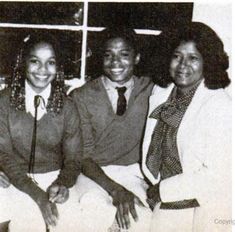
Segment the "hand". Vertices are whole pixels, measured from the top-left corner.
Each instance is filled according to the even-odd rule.
[[[147,201],[151,209],[153,210],[155,206],[158,202],[161,202],[159,187],[159,183],[154,185],[153,185],[148,188],[147,193]]]
[[[47,193],[44,193],[46,194],[42,196],[37,199],[36,203],[37,203],[39,207],[43,217],[46,224],[50,226],[56,226],[58,218],[58,211],[55,203],[53,203],[49,201]]]
[[[68,200],[69,196],[69,189],[62,185],[58,185],[54,184],[49,187],[47,191],[49,195],[49,198],[50,202],[55,203],[53,202],[58,203],[63,203]]]
[[[117,211],[116,216],[117,221],[120,227],[124,229],[129,229],[130,227],[130,222],[129,213],[130,213],[135,221],[139,220],[138,219],[138,216],[135,207],[135,203],[137,203],[139,205],[144,206],[143,204],[138,197],[133,194],[133,193],[122,187],[119,187],[115,189],[115,190],[111,192],[111,195],[113,199],[113,205],[117,207]]]
[[[10,186],[10,182],[8,178],[4,173],[5,172],[0,171],[0,187],[6,188]]]

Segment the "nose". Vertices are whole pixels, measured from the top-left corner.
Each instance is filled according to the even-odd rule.
[[[114,63],[116,63],[120,61],[119,57],[117,55],[113,55],[112,58],[111,62]]]
[[[183,67],[187,66],[187,62],[188,64],[187,59],[188,58],[183,57],[182,58],[179,63],[179,67]]]
[[[43,74],[43,73],[47,72],[47,68],[46,64],[42,64],[44,63],[40,64],[39,68],[38,69],[39,72]]]

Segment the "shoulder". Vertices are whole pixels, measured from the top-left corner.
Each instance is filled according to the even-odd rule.
[[[174,84],[170,84],[169,86],[165,88],[163,87],[157,86],[159,85],[154,85],[154,86],[151,93],[150,100],[150,105],[153,105],[153,107],[157,107],[158,105],[159,104],[160,104],[166,101],[170,94],[174,86]]]
[[[144,87],[153,87],[154,85],[154,83],[153,83],[151,78],[147,76],[139,76],[141,77],[134,76],[134,77],[135,84],[136,82],[139,86]]]
[[[100,87],[101,82],[100,78],[93,80],[86,83],[82,86],[78,88],[73,91],[72,96],[81,95],[83,95],[87,93],[96,91],[100,89],[99,87]]]
[[[64,103],[63,110],[64,114],[71,114],[69,115],[77,114],[77,110],[75,106],[75,104],[71,96],[64,96]]]
[[[195,103],[201,104],[202,108],[204,108],[210,110],[214,109],[215,110],[222,111],[226,111],[231,108],[232,101],[230,96],[229,95],[224,89],[220,89],[212,90],[207,88],[203,85],[200,85],[198,89],[195,94],[195,100],[194,98]]]

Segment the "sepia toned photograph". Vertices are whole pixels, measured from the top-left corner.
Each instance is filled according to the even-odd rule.
[[[232,232],[235,225],[232,215],[232,44],[232,3],[228,1],[148,2],[110,1],[0,1],[0,232],[208,232]]]

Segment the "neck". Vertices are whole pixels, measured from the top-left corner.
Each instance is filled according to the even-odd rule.
[[[26,80],[28,85],[29,85],[32,90],[36,93],[39,94],[45,90],[48,86],[48,85],[43,88],[39,88],[34,86],[27,80]]]
[[[187,94],[189,92],[195,88],[197,88],[197,86],[201,83],[202,79],[201,78],[198,82],[191,86],[185,87],[177,86],[176,94],[180,96],[183,95]]]

